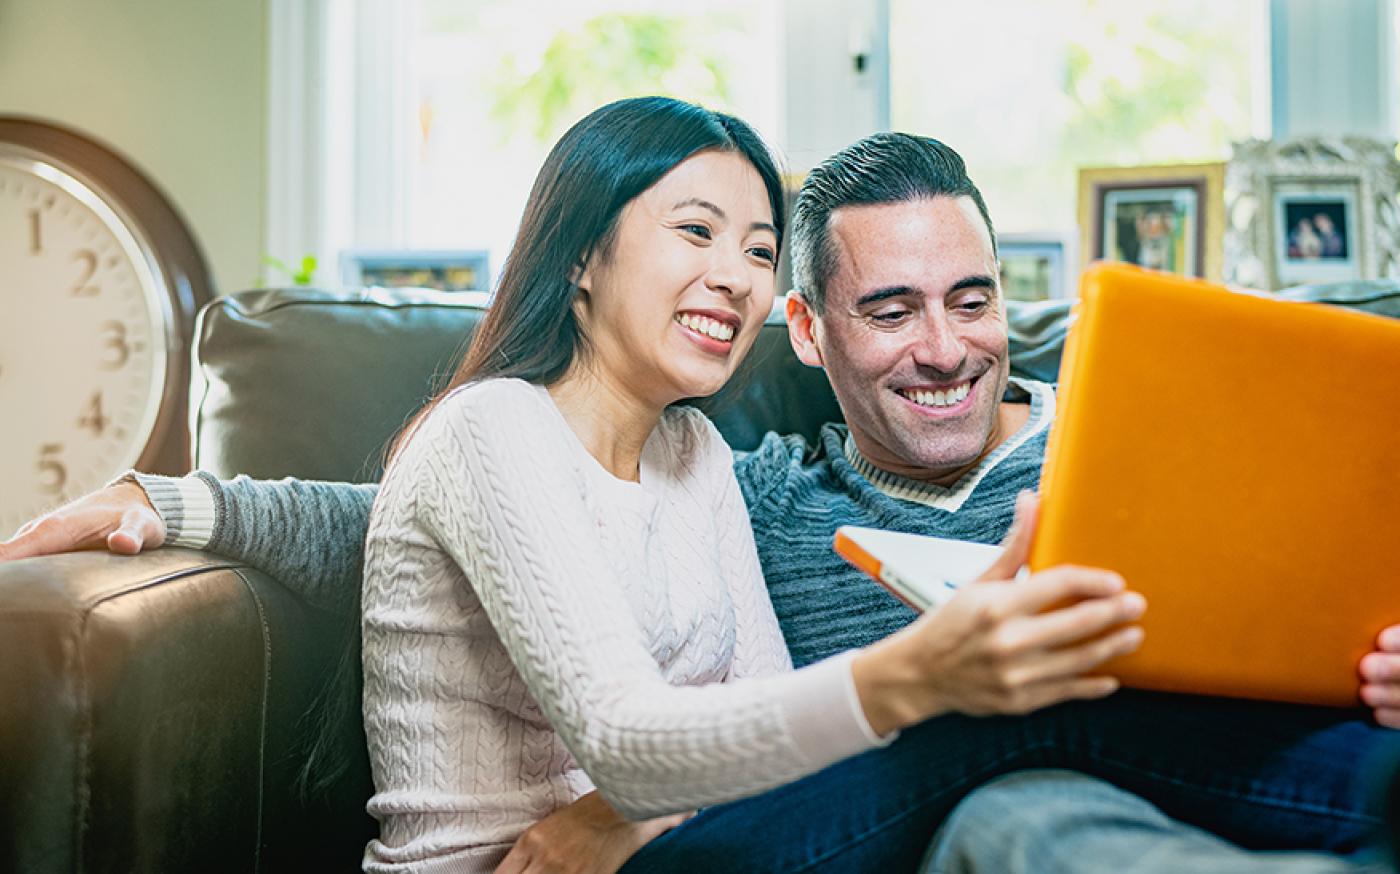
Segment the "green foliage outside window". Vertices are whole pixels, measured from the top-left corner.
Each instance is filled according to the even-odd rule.
[[[719,16],[688,16],[653,14],[606,14],[589,19],[579,27],[559,31],[536,62],[513,54],[503,57],[493,87],[493,115],[506,133],[525,132],[541,143],[551,143],[569,124],[599,105],[626,96],[662,94],[719,106],[730,103],[731,87],[726,60],[708,48],[714,41],[706,38],[707,33],[734,26]]]

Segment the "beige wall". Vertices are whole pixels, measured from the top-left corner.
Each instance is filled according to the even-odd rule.
[[[162,188],[192,228],[207,257],[218,292],[231,292],[247,286],[257,277],[264,238],[267,15],[267,0],[0,0],[0,113],[17,113],[62,123],[97,138],[127,157]]]

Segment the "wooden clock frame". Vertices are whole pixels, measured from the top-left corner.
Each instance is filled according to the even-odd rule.
[[[116,152],[71,129],[29,117],[0,115],[0,144],[19,147],[40,162],[51,164],[89,187],[130,228],[139,245],[158,265],[172,318],[165,327],[166,359],[165,383],[157,419],[136,464],[138,470],[179,475],[189,471],[191,462],[188,410],[191,350],[196,313],[214,294],[207,264],[199,245],[173,205],[143,173]]]

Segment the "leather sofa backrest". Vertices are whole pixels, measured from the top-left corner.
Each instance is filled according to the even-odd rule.
[[[197,362],[192,409],[196,467],[224,476],[284,477],[365,482],[379,479],[386,444],[451,375],[485,310],[484,296],[409,289],[361,289],[341,291],[282,289],[244,292],[215,300],[201,313],[196,331]],[[754,449],[767,431],[802,434],[812,441],[824,423],[841,421],[841,413],[822,370],[803,366],[792,352],[782,320],[770,319],[741,369],[720,394],[697,402],[736,450]],[[1052,378],[1057,366],[1067,301],[1018,310],[1019,338],[1013,330],[1013,367],[1043,378]]]

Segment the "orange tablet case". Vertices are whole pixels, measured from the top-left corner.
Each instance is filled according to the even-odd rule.
[[[1142,688],[1346,706],[1359,704],[1358,664],[1384,627],[1400,622],[1400,338],[1400,321],[1314,304],[1286,302],[1122,265],[1097,265],[1084,275],[1079,313],[1066,344],[1058,403],[1042,480],[1042,510],[1031,562],[1033,570],[1068,562],[1115,569],[1148,598],[1145,641],[1140,651],[1105,667],[1128,684]]]

